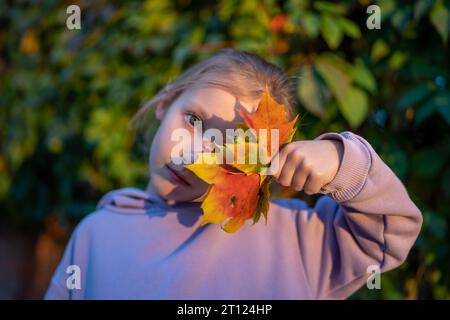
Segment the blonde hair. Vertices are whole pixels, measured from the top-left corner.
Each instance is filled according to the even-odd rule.
[[[222,50],[210,57],[190,67],[175,80],[164,87],[150,100],[143,105],[136,113],[131,120],[131,126],[136,129],[140,129],[142,125],[146,125],[143,120],[154,107],[160,104],[168,106],[185,90],[196,85],[201,85],[220,88],[227,91],[239,99],[244,100],[253,100],[260,99],[264,92],[266,85],[274,99],[285,106],[289,117],[293,117],[294,109],[293,89],[290,84],[289,79],[281,69],[258,56],[254,54],[234,49],[228,48]]]

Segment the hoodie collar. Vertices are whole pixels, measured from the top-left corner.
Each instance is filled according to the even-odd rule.
[[[148,199],[144,200],[145,202],[144,208],[134,208],[120,207],[112,203],[105,204],[105,208],[109,210],[117,213],[137,215],[148,214],[164,211],[173,211],[178,212],[187,210],[188,211],[197,210],[201,211],[201,202],[195,201],[191,201],[171,202],[153,193],[146,191],[148,195]]]

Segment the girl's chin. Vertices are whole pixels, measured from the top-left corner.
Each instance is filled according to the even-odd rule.
[[[195,190],[190,186],[179,185],[165,179],[161,178],[159,179],[155,179],[155,181],[151,182],[148,191],[152,192],[159,196],[167,201],[173,202],[177,202],[192,201],[206,194],[206,190]]]

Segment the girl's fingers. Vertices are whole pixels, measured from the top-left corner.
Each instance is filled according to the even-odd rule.
[[[114,194],[115,191],[111,191],[107,193],[98,201],[97,205],[97,209],[99,209],[107,205],[107,204],[111,204],[113,200]]]
[[[133,197],[135,198],[142,199],[148,199],[150,198],[150,194],[139,189],[135,188],[127,187],[128,188],[123,188],[116,190],[115,189],[116,194]]]
[[[99,201],[97,205],[97,210],[109,204],[113,204],[115,203],[119,205],[123,204],[126,206],[130,205],[132,207],[143,208],[145,205],[145,200],[149,200],[149,194],[136,188],[132,188],[128,187],[129,188],[124,188],[116,190],[111,191],[105,194]],[[128,200],[124,200],[125,197]]]
[[[273,175],[273,177],[278,181],[281,174],[288,155],[288,152],[286,152],[286,147],[283,149],[275,155],[271,161],[271,171],[276,171]]]
[[[113,199],[114,202],[117,206],[122,207],[141,208],[145,208],[146,206],[146,201],[141,199],[131,198],[133,197],[119,195],[115,195]]]
[[[319,193],[322,186],[321,180],[316,177],[312,174],[310,174],[307,179],[303,189],[306,194],[311,195]]]
[[[297,191],[302,191],[306,182],[308,176],[308,172],[302,169],[302,165],[300,163],[297,167],[292,180],[292,188]]]
[[[278,182],[282,185],[287,187],[291,186],[293,177],[296,170],[298,164],[298,160],[295,153],[291,152],[287,155],[283,165],[279,165],[283,167],[282,168],[281,172],[278,178]]]

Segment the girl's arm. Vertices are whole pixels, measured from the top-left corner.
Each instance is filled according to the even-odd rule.
[[[89,238],[87,228],[83,227],[84,222],[80,222],[80,223],[73,232],[67,244],[63,255],[52,277],[47,290],[43,299],[50,300],[62,300],[83,299],[86,285],[86,280],[85,273],[88,269]],[[87,221],[86,217],[83,221]]]
[[[409,197],[402,183],[379,157],[367,141],[349,131],[341,134],[329,133],[319,137],[314,141],[333,140],[342,144],[343,148],[339,168],[332,181],[321,187],[321,192],[330,195],[320,198],[315,207],[307,210],[298,209],[297,224],[301,257],[311,290],[316,298],[331,299],[345,298],[365,284],[370,272],[370,268],[377,267],[382,271],[390,270],[400,265],[406,258],[419,233],[422,222],[421,213]],[[309,174],[314,173],[314,164]],[[307,178],[311,184],[313,179]]]

